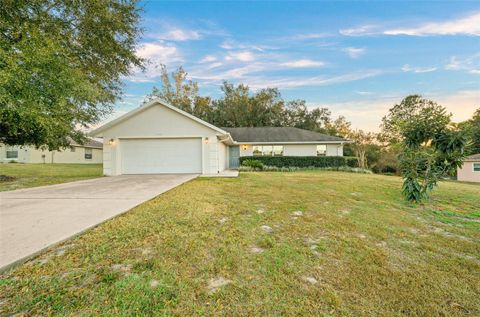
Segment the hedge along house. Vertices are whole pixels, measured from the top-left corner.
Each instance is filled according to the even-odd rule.
[[[160,99],[155,99],[94,130],[90,135],[104,138],[103,166],[105,175],[178,173],[217,174],[225,170],[238,168],[241,156],[343,156],[343,143],[349,142],[344,139],[295,128],[219,128],[175,107]]]

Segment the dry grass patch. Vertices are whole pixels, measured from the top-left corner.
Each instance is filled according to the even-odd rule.
[[[137,207],[130,212],[104,224],[75,239],[61,252],[54,250],[2,276],[0,287],[0,312],[33,315],[102,315],[106,316],[161,315],[277,316],[281,315],[310,316],[472,316],[480,314],[478,295],[480,291],[480,214],[479,186],[444,182],[435,192],[431,201],[423,206],[414,206],[404,201],[400,194],[401,179],[395,177],[331,172],[300,172],[296,173],[244,173],[237,179],[196,179]]]

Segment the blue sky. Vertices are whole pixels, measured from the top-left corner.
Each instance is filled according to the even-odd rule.
[[[181,65],[187,70],[191,79],[199,82],[201,95],[220,96],[220,86],[223,80],[247,84],[253,89],[277,86],[285,99],[305,99],[309,106],[328,107],[334,116],[345,115],[356,128],[377,131],[380,120],[390,107],[408,94],[419,93],[444,105],[453,113],[455,120],[463,120],[471,116],[475,108],[480,107],[480,3],[473,1],[343,1],[329,2],[247,1],[243,2],[221,1],[143,1],[143,26],[145,31],[138,48],[138,53],[151,61],[144,73],[135,72],[131,77],[125,79],[126,94],[124,100],[116,105],[116,116],[137,107],[154,86],[160,86],[158,65],[165,64],[171,71]]]

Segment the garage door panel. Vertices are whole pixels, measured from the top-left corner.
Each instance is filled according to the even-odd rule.
[[[122,174],[150,174],[173,173],[201,173],[202,169],[202,144],[200,138],[191,138],[187,139],[144,139],[120,140],[121,148]]]

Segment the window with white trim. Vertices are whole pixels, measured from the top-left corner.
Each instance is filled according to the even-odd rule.
[[[473,171],[476,172],[480,172],[480,163],[473,163]]]
[[[18,159],[18,149],[15,147],[6,147],[6,158],[9,159]]]
[[[284,150],[284,146],[280,145],[256,145],[254,146],[253,147],[253,156],[283,156]]]
[[[85,156],[84,154],[85,159],[92,159],[93,155],[92,152],[92,148],[85,148]]]
[[[316,149],[317,156],[326,156],[326,152],[327,148],[326,145],[318,145],[317,144]]]

